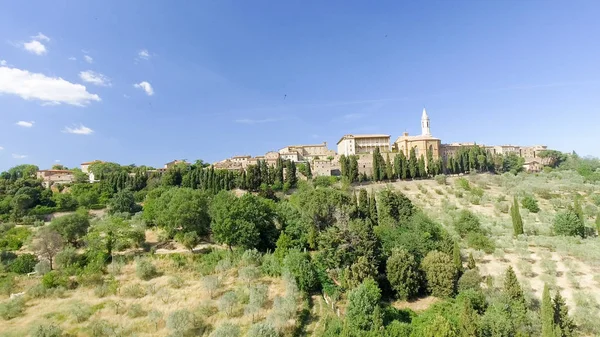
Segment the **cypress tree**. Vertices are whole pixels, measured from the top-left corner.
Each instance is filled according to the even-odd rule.
[[[600,235],[600,212],[599,212],[596,217],[595,224],[598,235]]]
[[[390,160],[389,154],[390,153],[386,154],[386,174],[387,180],[393,180],[394,176],[393,172],[393,168],[392,164]]]
[[[413,179],[417,177],[417,164],[418,166],[417,159],[415,150],[414,146],[410,151],[410,154],[408,162],[408,170],[411,178]]]
[[[514,198],[513,204],[510,209],[512,222],[513,226],[513,232],[515,237],[524,233],[523,230],[523,223],[522,218],[520,214],[519,206],[516,195]]]
[[[365,219],[370,216],[369,215],[369,198],[366,190],[362,188],[359,192],[358,202],[359,212],[359,216],[364,219]]]
[[[403,180],[407,179],[408,175],[408,163],[405,155],[404,152],[400,152],[398,156],[400,157],[399,162],[400,160],[400,175]]]
[[[574,202],[574,210],[578,217],[580,222],[584,227],[585,225],[585,219],[581,204],[579,196],[576,196]]]
[[[306,166],[307,176],[308,174],[307,178],[311,179],[312,178],[312,174],[310,162],[306,162]]]
[[[543,290],[541,310],[542,332],[542,337],[555,337],[554,332],[554,310],[549,291],[547,284],[545,284]]]
[[[381,172],[379,156],[380,153],[379,148],[375,148],[373,152],[372,158],[373,174],[373,180],[376,181],[381,181],[380,170]]]
[[[357,182],[359,179],[358,165],[357,156],[351,156],[349,159],[349,178],[351,182]]]
[[[434,176],[435,174],[435,164],[433,158],[433,152],[431,148],[429,149],[427,149],[426,167],[428,177],[429,176]]]
[[[459,246],[458,241],[454,240],[453,251],[453,261],[456,268],[458,272],[458,276],[459,278],[462,274],[464,270],[462,262],[462,259]]]
[[[479,317],[473,308],[471,301],[467,296],[463,302],[461,313],[459,317],[459,337],[470,337],[477,336],[478,326]]]
[[[504,286],[504,291],[507,296],[514,302],[519,303],[525,305],[525,299],[521,288],[518,279],[511,265],[507,270],[505,275]]]
[[[372,222],[373,227],[374,226],[378,225],[378,219],[377,204],[375,196],[375,192],[371,192],[371,195],[369,205],[369,215]]]
[[[423,155],[421,155],[418,161],[418,176],[421,178],[425,178],[427,177],[427,173],[425,165],[425,160]]]
[[[557,292],[553,301],[555,331],[556,337],[570,337],[574,336],[575,325],[568,312],[568,308],[563,297],[562,297],[558,291]]]
[[[473,270],[477,268],[475,260],[471,252],[470,251],[468,258],[468,262],[467,267],[469,270]]]

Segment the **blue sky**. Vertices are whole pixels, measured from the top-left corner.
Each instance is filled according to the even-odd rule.
[[[350,133],[389,133],[393,140],[404,131],[419,134],[421,109],[426,107],[431,119],[432,133],[444,142],[475,141],[481,144],[545,144],[555,149],[599,156],[600,90],[600,23],[597,19],[600,1],[378,1],[128,1],[4,1],[0,9],[0,171],[21,163],[33,163],[47,169],[57,160],[70,167],[93,159],[158,166],[173,159],[201,159],[211,162],[241,154],[257,155],[292,144],[327,142],[332,149],[342,135]]]

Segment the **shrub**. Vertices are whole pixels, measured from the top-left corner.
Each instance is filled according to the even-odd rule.
[[[3,232],[0,230],[0,250],[4,250],[13,251],[19,250],[27,239],[31,234],[31,231],[25,227],[13,227]]]
[[[149,280],[157,276],[157,271],[155,266],[147,259],[141,258],[136,261],[136,274],[140,279],[145,280]]]
[[[82,303],[76,303],[71,307],[70,312],[73,317],[75,322],[80,323],[87,321],[90,318],[93,313],[92,308],[88,305],[86,305]]]
[[[308,292],[316,287],[318,282],[317,274],[308,254],[300,251],[296,249],[292,249],[284,259],[283,264],[285,269],[290,272],[295,279],[301,291]]]
[[[50,263],[46,260],[41,260],[43,261],[39,261],[35,266],[34,269],[37,274],[38,275],[42,276],[51,271],[50,267]]]
[[[351,290],[348,294],[348,304],[346,312],[346,319],[352,326],[362,330],[370,330],[372,323],[372,314],[376,307],[378,307],[381,296],[381,291],[375,281],[371,279],[366,279],[357,287]]]
[[[422,268],[425,272],[427,283],[427,287],[433,296],[440,297],[449,297],[454,293],[455,283],[457,275],[457,270],[451,257],[444,253],[436,251],[430,251],[422,261]]]
[[[43,276],[41,282],[44,287],[48,289],[52,288],[56,288],[60,286],[66,288],[68,285],[68,277],[59,272],[54,270],[47,273]]]
[[[144,297],[148,294],[147,293],[146,289],[139,284],[132,284],[128,286],[127,286],[122,289],[122,292],[123,296],[127,297],[136,298],[140,298]]]
[[[281,275],[281,264],[279,259],[273,254],[267,254],[263,256],[263,259],[261,267],[262,271],[264,274],[272,277],[276,277]]]
[[[232,314],[234,306],[238,303],[238,299],[235,293],[231,291],[230,291],[226,293],[219,299],[219,300],[218,304],[219,310],[223,311],[229,316]]]
[[[260,322],[252,325],[246,334],[246,337],[279,337],[279,335],[277,331],[273,326],[269,324],[264,322]],[[316,177],[319,178],[321,177]]]
[[[176,275],[169,278],[168,282],[171,287],[175,289],[179,289],[183,287],[185,284],[184,280],[180,277]]]
[[[17,297],[19,298],[12,299],[0,304],[0,316],[5,320],[9,320],[20,316],[24,313],[25,309],[25,301],[23,297]]]
[[[238,274],[238,275],[243,282],[248,283],[260,277],[260,271],[257,267],[253,266],[247,266],[239,269]]]
[[[570,236],[579,236],[584,237],[585,233],[585,229],[584,225],[581,220],[578,216],[573,210],[570,209],[565,211],[557,213],[554,220],[553,225],[555,234],[559,235]]]
[[[467,242],[468,246],[474,249],[482,250],[486,253],[489,254],[493,253],[495,249],[495,245],[492,240],[487,237],[481,233],[470,233],[467,237]]]
[[[9,274],[4,274],[0,273],[0,294],[6,295],[7,296],[11,294],[15,288],[16,284],[14,276]]]
[[[440,185],[446,185],[447,183],[447,179],[446,175],[442,174],[438,175],[437,174],[434,178],[436,182]]]
[[[49,323],[51,324],[39,324],[35,326],[31,329],[30,334],[31,337],[59,337],[63,336],[63,331],[59,326]]]
[[[469,182],[466,178],[462,177],[461,177],[456,180],[456,185],[466,191],[470,191],[471,189],[470,183]]]
[[[477,290],[481,289],[481,285],[482,279],[481,275],[479,273],[478,269],[471,269],[466,271],[465,271],[458,281],[458,291],[463,292],[467,290]]]
[[[197,324],[195,316],[188,310],[184,309],[180,309],[182,310],[177,310],[170,313],[167,319],[166,324],[168,328],[178,334],[182,335],[188,333],[195,328]]]
[[[216,329],[212,331],[209,337],[236,337],[240,336],[240,330],[239,326],[226,322],[217,327]]]
[[[533,213],[538,213],[540,209],[539,208],[537,201],[533,196],[528,195],[523,198],[521,202],[523,207]]]
[[[481,233],[481,226],[480,221],[476,215],[471,212],[467,210],[461,210],[457,219],[454,224],[456,230],[461,237],[464,237],[470,233]]]
[[[8,271],[20,274],[25,274],[29,273],[33,271],[38,261],[37,257],[32,254],[21,254],[14,260],[9,264]]]
[[[56,254],[55,259],[55,263],[57,267],[63,269],[68,268],[72,266],[78,265],[80,261],[80,257],[75,248],[71,246],[66,246],[63,250]]]
[[[241,264],[244,266],[252,265],[256,266],[260,266],[262,262],[262,255],[258,250],[254,249],[250,249],[245,251],[241,258]]]
[[[114,336],[118,335],[118,329],[116,324],[111,324],[109,321],[102,319],[96,320],[91,322],[88,326],[88,330],[89,330],[92,337]]]
[[[118,281],[114,280],[113,282],[104,283],[98,286],[94,289],[94,293],[97,297],[102,298],[110,295],[114,295],[117,293],[118,285]]]
[[[142,317],[147,315],[147,312],[143,309],[141,305],[136,303],[137,304],[131,304],[127,311],[127,315],[129,318],[133,318]]]

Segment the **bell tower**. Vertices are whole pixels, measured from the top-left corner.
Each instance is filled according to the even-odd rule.
[[[422,131],[421,135],[426,136],[431,136],[430,127],[430,120],[428,116],[425,108],[423,108],[422,116],[421,121],[421,127]]]

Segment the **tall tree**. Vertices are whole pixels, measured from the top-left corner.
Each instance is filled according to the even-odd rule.
[[[404,152],[401,151],[398,156],[399,157],[400,167],[400,172],[399,174],[401,179],[405,180],[406,179],[407,179],[409,173],[408,170],[408,162]]]
[[[554,316],[555,332],[556,337],[570,337],[574,336],[575,325],[571,317],[569,317],[568,308],[564,299],[560,294],[561,293],[557,291],[553,301]]]
[[[418,160],[416,156],[415,147],[411,148],[408,163],[408,169],[410,176],[410,178],[414,179],[417,177],[418,173]]]
[[[472,252],[469,252],[467,267],[470,270],[476,269],[477,268],[475,260],[472,254]]]
[[[513,227],[513,232],[515,237],[524,233],[523,228],[523,222],[522,218],[520,214],[519,206],[516,195],[514,198],[513,204],[510,209],[511,216]]]
[[[359,192],[358,202],[359,216],[364,219],[368,218],[369,216],[369,198],[366,189],[361,189]]]
[[[544,287],[542,297],[541,315],[542,327],[542,337],[555,337],[554,332],[554,310],[552,302],[547,284],[545,284]]]
[[[574,201],[574,205],[573,208],[582,226],[585,226],[585,219],[581,204],[580,197],[578,196],[576,196]]]
[[[311,166],[310,162],[306,162],[306,166],[307,178],[310,179],[312,178],[312,173]]]
[[[459,337],[471,337],[478,336],[478,325],[479,317],[473,307],[470,299],[467,296],[463,302],[459,318]]]
[[[386,176],[387,180],[392,180],[394,179],[393,166],[390,160],[389,153],[387,153],[386,156]]]
[[[504,286],[504,292],[513,302],[518,303],[525,305],[525,300],[522,289],[511,265],[507,270],[505,275]]]
[[[457,240],[454,240],[453,249],[453,261],[455,266],[458,273],[458,278],[462,274],[464,270],[462,262],[462,256],[461,258],[460,248]]]
[[[391,286],[395,290],[398,295],[398,298],[406,300],[414,298],[418,293],[421,282],[421,275],[418,264],[413,255],[402,249],[394,249],[386,264],[386,274]]]
[[[372,155],[373,178],[374,181],[380,181],[382,178],[380,174],[381,170],[380,166],[381,162],[379,159],[380,153],[380,151],[378,147],[376,147]]]
[[[423,155],[421,155],[418,161],[418,176],[421,178],[425,178],[427,177],[427,173],[426,169],[425,160]]]
[[[596,217],[595,224],[598,236],[599,234],[600,236],[600,212],[599,212]]]
[[[369,203],[369,216],[374,227],[378,224],[378,214],[376,197],[374,192],[371,192],[371,195]]]

